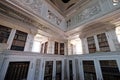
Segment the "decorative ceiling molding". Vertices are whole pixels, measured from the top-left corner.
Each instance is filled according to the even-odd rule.
[[[116,17],[117,13],[120,17],[119,13],[120,11],[115,14],[109,15],[109,14],[93,20],[89,21],[86,21],[88,22],[81,25],[78,25],[78,27],[69,31],[65,32],[59,30],[55,28],[50,26],[49,25],[50,25],[54,26],[55,25],[51,24],[48,25],[48,24],[47,20],[45,23],[45,20],[43,24],[43,22],[40,21],[42,20],[37,19],[40,17],[36,18],[36,17],[31,18],[30,14],[29,16],[25,16],[28,14],[26,12],[26,15],[21,14],[24,12],[20,11],[22,12],[19,12],[8,7],[1,4],[0,5],[0,13],[1,13],[7,16],[15,19],[25,24],[32,25],[32,26],[37,28],[42,31],[48,33],[46,34],[50,34],[56,36],[60,38],[64,38],[67,36],[65,35],[70,36],[75,35],[82,34],[82,30],[85,28],[89,27],[92,28],[88,25],[95,24],[93,23],[98,22],[100,21],[105,22],[115,19],[115,15]],[[15,1],[15,2],[20,4],[22,6],[28,5],[27,9],[31,8],[30,10],[34,9],[35,13],[38,12],[36,13],[40,15],[41,11],[39,9],[35,9],[38,7],[39,8],[42,4],[42,3],[39,5],[37,5],[37,0],[6,0],[9,1]],[[94,16],[94,15],[99,13],[101,11],[100,6],[101,5],[93,5],[93,6],[88,8],[88,9],[83,10],[81,14],[80,12],[80,15],[84,16],[84,19],[88,19],[91,15]],[[107,31],[110,28],[106,28]],[[90,0],[85,0],[88,1],[92,1]],[[22,3],[19,1],[23,1]],[[75,5],[78,4],[77,2]],[[33,6],[31,5],[36,4]],[[81,8],[78,6],[77,6],[77,7]],[[81,4],[83,5],[82,2]],[[31,11],[27,11],[29,12]],[[111,17],[112,15],[112,19]],[[82,20],[81,18],[80,20]],[[118,19],[118,16],[117,17]],[[104,20],[106,21],[103,21]]]
[[[70,14],[71,12],[72,11],[78,9],[80,7],[81,7],[91,1],[92,0],[70,0],[70,1],[66,3],[62,2],[62,0],[45,0],[50,4],[58,11],[65,17],[69,17],[66,15],[72,15]],[[62,6],[61,7],[61,5],[62,5]],[[73,14],[73,13],[72,12],[72,14]]]

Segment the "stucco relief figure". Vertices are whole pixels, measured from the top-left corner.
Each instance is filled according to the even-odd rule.
[[[93,16],[101,11],[100,5],[98,3],[98,5],[91,7],[90,12],[91,10],[90,15],[91,16]]]
[[[59,18],[49,10],[48,11],[48,17],[50,20],[55,21],[56,24],[59,25],[60,25],[60,24],[62,20]]]

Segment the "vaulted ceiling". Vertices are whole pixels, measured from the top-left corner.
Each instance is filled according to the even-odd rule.
[[[45,0],[57,10],[64,16],[71,15],[69,14],[76,12],[78,8],[82,7],[84,5],[88,2],[92,0]],[[74,11],[75,12],[73,12],[73,11]]]

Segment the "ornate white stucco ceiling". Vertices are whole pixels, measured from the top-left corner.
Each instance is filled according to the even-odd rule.
[[[11,17],[14,18],[21,20],[22,22],[31,24],[31,23],[41,30],[41,32],[40,31],[38,32],[43,33],[44,35],[44,32],[52,34],[52,37],[54,34],[56,38],[57,35],[60,38],[64,36],[64,39],[67,39],[65,38],[69,36],[73,36],[77,35],[82,34],[83,30],[83,28],[85,28],[90,27],[88,26],[97,22],[102,22],[104,23],[109,22],[114,20],[114,22],[115,24],[120,25],[120,24],[115,23],[116,22],[115,19],[116,21],[118,17],[119,19],[120,14],[119,14],[120,12],[114,13],[113,15],[113,12],[110,16],[110,13],[108,16],[104,16],[98,19],[92,20],[86,23],[81,26],[65,32],[60,29],[55,27],[51,24],[49,24],[43,20],[42,19],[38,19],[38,16],[37,19],[35,15],[35,17],[33,17],[29,15],[32,14],[32,16],[35,12],[38,15],[42,14],[41,13],[41,8],[40,10],[42,2],[41,1],[43,0],[6,0],[5,1],[9,1],[16,2],[17,5],[19,2],[20,7],[23,7],[27,9],[25,10],[29,10],[26,12],[30,12],[28,11],[32,12],[33,9],[34,13],[29,13],[31,14],[28,15],[27,16],[25,12],[21,12],[23,13],[21,14],[25,13],[23,14],[25,15],[18,14],[20,13],[20,11],[17,7],[17,9],[15,9],[15,12],[11,10],[8,7],[8,10],[3,6],[1,4],[1,7],[4,7],[0,9],[4,12],[4,15],[6,12],[6,15]],[[71,0],[67,3],[62,2],[62,0],[45,0],[47,1],[56,9],[58,10],[58,8],[61,13],[63,12],[64,15],[69,15],[71,11],[76,10],[80,8],[85,5],[91,1],[93,0]],[[41,26],[40,23],[42,23],[46,26]],[[49,36],[49,34],[47,34],[45,35]],[[4,1],[4,0],[3,0],[0,2]],[[34,1],[33,3],[31,2]],[[95,24],[98,25],[100,24]],[[92,29],[91,26],[90,28]],[[6,4],[5,2],[4,4]],[[5,8],[5,10],[3,9]],[[74,6],[71,6],[72,5]],[[72,7],[69,7],[70,6]],[[85,12],[86,14],[86,11]],[[65,13],[67,14],[64,14]],[[113,25],[113,22],[112,23]],[[58,35],[59,33],[59,36]]]
[[[78,8],[82,7],[85,3],[89,2],[91,0],[68,0],[69,1],[66,3],[63,2],[64,0],[45,0],[56,9],[62,14],[63,14],[63,16],[69,15],[72,11],[74,11]],[[67,0],[65,0],[66,2]]]

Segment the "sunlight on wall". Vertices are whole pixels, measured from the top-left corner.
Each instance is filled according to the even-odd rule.
[[[33,45],[32,52],[40,52],[41,43],[37,41],[34,41]]]
[[[43,43],[49,40],[48,39],[48,38],[45,37],[39,34],[37,34],[34,38],[33,47],[32,48],[32,52],[40,52],[41,48],[41,43]]]
[[[76,54],[82,54],[83,52],[82,51],[82,47],[81,42],[77,44],[76,47]]]
[[[116,30],[116,34],[119,44],[120,42],[120,27],[117,27]]]
[[[75,52],[74,50],[75,53],[73,54],[83,54],[82,47],[82,43],[80,39],[78,37],[77,39],[71,40],[71,45],[72,43],[75,47]]]

